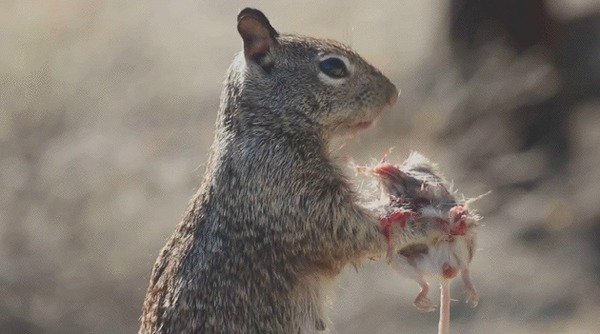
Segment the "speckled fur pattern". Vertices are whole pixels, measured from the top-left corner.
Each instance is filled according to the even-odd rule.
[[[324,312],[329,287],[342,268],[349,263],[357,264],[367,257],[382,255],[386,248],[381,232],[377,213],[359,205],[357,194],[330,153],[329,141],[335,134],[346,133],[356,122],[370,122],[397,99],[398,91],[388,79],[348,47],[333,41],[283,34],[272,37],[268,52],[258,61],[251,60],[242,52],[236,56],[226,78],[216,125],[215,138],[202,184],[172,236],[160,253],[153,269],[143,309],[139,334],[224,333],[323,333],[330,329]],[[331,86],[318,79],[318,58],[323,53],[342,54],[352,62],[353,72],[343,85]],[[426,230],[404,231],[406,240],[424,238]]]

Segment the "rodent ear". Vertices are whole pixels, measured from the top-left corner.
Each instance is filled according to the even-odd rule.
[[[244,52],[247,58],[263,65],[262,59],[267,53],[270,47],[276,43],[276,39],[279,35],[275,29],[271,25],[269,21],[261,11],[251,8],[244,8],[238,15],[237,19],[238,23],[237,28],[243,40],[244,46]]]

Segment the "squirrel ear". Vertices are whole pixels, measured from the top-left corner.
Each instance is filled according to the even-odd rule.
[[[238,23],[237,28],[243,40],[244,46],[244,52],[247,58],[260,63],[261,58],[265,56],[271,46],[276,43],[276,39],[279,35],[275,29],[271,25],[269,21],[261,11],[251,8],[245,8],[238,14],[237,21]]]

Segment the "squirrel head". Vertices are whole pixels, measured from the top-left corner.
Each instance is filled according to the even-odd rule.
[[[316,130],[329,135],[351,132],[367,127],[380,115],[382,111],[396,102],[399,90],[383,74],[346,45],[335,41],[288,34],[279,34],[272,26],[264,14],[257,9],[247,8],[239,13],[237,27],[243,41],[244,50],[236,58],[230,70],[228,82],[235,82],[241,105],[252,106],[253,115],[239,115],[243,117],[267,118],[271,117],[290,123],[297,121],[307,124]]]

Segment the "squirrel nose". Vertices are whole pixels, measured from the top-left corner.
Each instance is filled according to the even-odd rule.
[[[399,97],[400,92],[398,90],[395,86],[395,85],[392,84],[390,90],[390,95],[388,102],[390,106],[393,106],[397,101]]]

